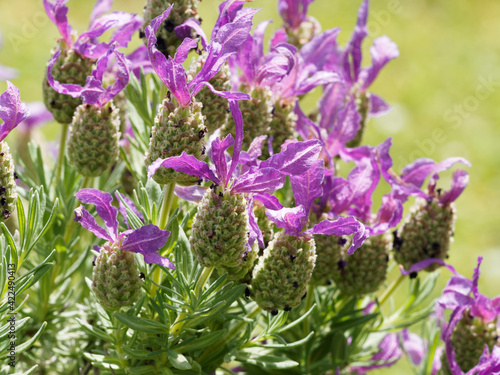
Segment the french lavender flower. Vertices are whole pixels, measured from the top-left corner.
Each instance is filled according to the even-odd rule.
[[[269,126],[269,135],[272,136],[272,146],[273,152],[278,152],[281,146],[286,140],[295,138],[298,117],[295,108],[299,98],[319,85],[324,85],[340,80],[339,76],[335,72],[315,71],[311,73],[309,65],[305,63],[304,57],[297,53],[295,48],[285,44],[279,44],[280,48],[288,53],[288,72],[279,81],[275,82],[271,85],[271,89],[273,96],[274,105],[273,116]],[[287,52],[285,48],[290,49]]]
[[[500,342],[499,337],[500,295],[491,300],[478,292],[479,268],[483,258],[479,257],[477,266],[474,271],[472,281],[460,275],[452,276],[444,290],[442,295],[437,301],[439,317],[444,309],[452,310],[449,322],[444,324],[442,331],[442,338],[446,345],[446,355],[442,358],[444,374],[458,375],[471,374],[494,374],[493,369],[500,372]]]
[[[346,179],[332,175],[326,178],[323,187],[324,195],[320,201],[319,212],[324,212],[323,206],[329,207],[328,215],[335,217],[342,214],[351,215],[364,224],[370,237],[362,245],[353,255],[347,255],[345,246],[349,244],[344,238],[329,236],[315,236],[318,258],[318,266],[313,277],[316,282],[324,283],[332,278],[337,286],[343,294],[361,296],[376,291],[385,280],[391,247],[391,237],[388,230],[398,224],[402,217],[403,208],[402,203],[391,194],[384,195],[378,212],[372,213],[373,203],[372,196],[380,180],[381,171],[380,160],[386,160],[390,162],[389,149],[392,141],[388,139],[377,147],[364,146],[353,149],[346,149],[340,154],[345,162],[353,161],[356,166],[351,171]]]
[[[364,0],[358,12],[358,19],[351,39],[343,49],[339,46],[336,39],[339,33],[339,28],[327,30],[314,38],[301,49],[300,53],[309,66],[316,69],[337,72],[342,78],[341,82],[335,82],[325,86],[323,95],[320,101],[321,117],[328,116],[319,120],[324,124],[334,118],[342,102],[353,100],[361,117],[360,126],[355,136],[350,139],[348,146],[355,147],[360,144],[368,117],[377,117],[387,112],[390,108],[382,98],[367,91],[382,69],[388,62],[399,56],[398,46],[386,36],[376,38],[370,50],[372,65],[366,68],[361,68],[362,54],[362,43],[368,34],[367,23],[369,0]],[[339,105],[335,106],[328,104],[332,100]],[[325,114],[325,106],[330,110],[330,114]]]
[[[211,156],[215,169],[215,174],[207,163],[198,160],[194,157],[185,153],[178,157],[173,157],[163,160],[159,159],[148,168],[148,176],[152,176],[159,168],[171,168],[176,171],[186,173],[215,183],[205,194],[199,205],[198,210],[193,220],[192,231],[190,238],[191,250],[201,264],[206,267],[216,267],[221,272],[227,272],[231,278],[240,279],[248,273],[256,257],[253,245],[256,239],[263,245],[262,236],[259,237],[260,231],[256,226],[251,201],[247,201],[247,194],[259,194],[272,192],[284,186],[287,175],[304,172],[311,165],[320,149],[319,142],[315,141],[298,143],[275,156],[276,162],[272,160],[265,161],[242,174],[237,168],[243,136],[242,117],[235,102],[230,102],[237,129],[236,142],[230,133],[223,139],[215,139],[211,146]],[[234,146],[231,163],[228,169],[225,152],[230,146]]]
[[[199,0],[147,0],[143,11],[144,21],[143,28],[145,29],[151,22],[154,19],[161,15],[168,8],[173,6],[172,11],[166,19],[162,22],[160,27],[156,30],[157,46],[158,50],[166,56],[174,57],[177,49],[181,44],[185,37],[192,38],[194,33],[187,29],[181,28],[177,28],[187,20],[193,17],[199,18],[197,11]],[[146,45],[150,44],[147,37],[145,40]],[[142,34],[141,37],[147,36]]]
[[[120,119],[119,110],[114,106],[112,99],[125,88],[129,80],[129,73],[125,56],[115,50],[115,45],[111,45],[106,54],[99,58],[94,69],[83,87],[75,84],[64,84],[55,80],[52,75],[53,67],[59,56],[60,51],[56,53],[49,63],[47,71],[48,82],[57,92],[75,97],[81,97],[83,103],[77,107],[72,123],[68,146],[68,156],[70,162],[78,172],[85,176],[93,177],[102,175],[118,158],[120,131],[119,133]],[[114,83],[106,88],[103,87],[103,75],[113,54],[116,58]]]
[[[393,245],[395,258],[398,263],[402,265],[405,270],[409,270],[411,266],[429,259],[431,260],[421,264],[426,271],[432,271],[440,266],[442,262],[431,263],[435,260],[443,260],[447,258],[450,244],[453,238],[456,211],[453,203],[459,196],[468,184],[469,178],[468,173],[463,170],[454,171],[450,191],[443,191],[435,188],[440,173],[450,168],[456,163],[461,163],[470,167],[470,162],[462,158],[448,158],[439,163],[427,158],[422,158],[403,168],[401,177],[388,172],[388,164],[383,170],[384,175],[395,191],[396,198],[404,202],[408,196],[414,196],[418,198],[403,223],[394,235],[394,241]],[[420,189],[426,179],[430,175],[427,193]]]
[[[284,28],[277,31],[280,39],[285,39],[291,44],[299,48],[308,42],[321,31],[321,25],[316,19],[307,15],[308,6],[315,0],[278,0],[278,10],[284,22]]]
[[[17,177],[14,169],[14,165],[8,144],[4,141],[7,135],[20,123],[29,117],[29,112],[26,104],[20,101],[20,96],[19,89],[7,80],[7,90],[0,95],[0,118],[4,121],[0,126],[0,222],[7,220],[15,210],[15,203],[17,196],[15,178]]]
[[[421,365],[423,360],[428,353],[428,344],[427,340],[423,340],[420,336],[411,332],[407,329],[403,329],[400,334],[401,345],[405,353],[410,361],[413,365],[417,366]],[[440,357],[444,350],[443,345],[435,349],[432,365],[431,375],[437,375],[442,367],[441,359]]]
[[[99,303],[106,309],[110,311],[116,311],[137,301],[141,294],[142,282],[133,253],[143,254],[145,263],[154,263],[174,270],[172,262],[167,258],[161,256],[156,252],[162,248],[168,239],[170,232],[161,230],[157,226],[150,224],[135,230],[128,230],[122,233],[118,234],[118,210],[110,204],[113,199],[110,194],[94,189],[81,189],[75,197],[85,204],[92,204],[96,206],[98,216],[104,221],[105,229],[96,223],[95,219],[82,205],[75,209],[75,216],[74,220],[98,237],[107,241],[99,250],[99,254],[95,260],[95,265],[93,271],[92,288]]]
[[[275,313],[279,310],[288,310],[299,305],[312,275],[316,260],[315,242],[312,235],[334,235],[338,236],[354,234],[348,253],[351,254],[362,245],[367,236],[365,227],[352,217],[339,217],[335,221],[323,220],[307,230],[302,230],[307,223],[310,209],[314,200],[322,196],[322,185],[324,171],[322,160],[316,160],[309,170],[300,175],[290,176],[296,207],[292,208],[284,208],[275,197],[260,194],[253,197],[263,202],[267,209],[265,214],[274,222],[278,228],[285,228],[276,234],[260,259],[253,272],[253,277],[251,285],[251,295],[262,309]]]
[[[91,75],[96,60],[104,54],[113,43],[118,47],[126,47],[134,32],[138,30],[142,22],[139,16],[123,12],[115,12],[104,14],[111,9],[112,0],[97,0],[90,17],[89,30],[78,36],[69,24],[67,18],[68,8],[65,4],[68,0],[59,0],[53,1],[43,0],[46,12],[52,22],[57,26],[62,38],[58,40],[58,44],[52,52],[53,56],[58,56],[53,62],[54,80],[64,84],[85,85],[87,77]],[[62,124],[67,124],[71,123],[75,110],[82,102],[79,97],[72,97],[54,90],[49,83],[46,75],[42,86],[43,98],[45,105],[52,113],[57,121]],[[116,28],[109,42],[98,42],[97,38],[112,28]]]
[[[229,118],[227,100],[214,93],[207,87],[203,87],[197,95],[197,100],[203,104],[203,113],[205,117],[204,123],[209,133],[213,133],[217,129],[225,126]],[[216,38],[218,30],[227,23],[233,22],[239,17],[249,11],[256,12],[256,10],[248,8],[241,10],[245,1],[226,0],[219,5],[219,15],[217,20],[211,33],[211,39]],[[203,30],[195,19],[190,19],[178,28],[192,28],[200,38],[203,50],[198,59],[192,61],[188,71],[188,77],[193,78],[200,72],[207,60],[208,56],[207,48],[208,44],[207,38]],[[218,91],[230,91],[232,88],[232,80],[231,71],[226,61],[220,68],[219,72],[208,81],[213,88]]]
[[[290,45],[280,45],[272,46],[268,54],[264,55],[263,47],[265,30],[271,21],[266,21],[259,24],[255,29],[253,35],[249,35],[241,46],[238,53],[229,61],[241,69],[242,73],[237,79],[240,89],[250,95],[250,100],[241,103],[241,109],[243,117],[245,132],[243,142],[244,148],[248,148],[254,139],[260,136],[269,134],[271,121],[273,117],[274,100],[270,86],[284,77],[290,69],[290,62],[294,47]],[[226,135],[230,133],[235,134],[230,120],[222,130],[222,134]],[[265,150],[266,156],[270,155]]]
[[[207,130],[205,126],[202,111],[202,104],[193,97],[206,85],[215,93],[231,101],[249,99],[247,94],[216,91],[208,82],[215,75],[228,56],[236,52],[238,48],[246,38],[252,24],[251,19],[255,10],[247,11],[234,21],[226,24],[219,29],[216,35],[207,47],[208,54],[207,59],[199,73],[188,83],[186,73],[182,64],[186,59],[189,51],[197,46],[197,41],[185,38],[174,57],[165,57],[156,47],[156,33],[161,24],[170,14],[172,7],[171,5],[162,15],[154,19],[145,31],[148,42],[148,50],[151,62],[157,74],[170,91],[174,98],[169,95],[164,100],[156,116],[149,147],[145,159],[147,166],[152,165],[156,160],[180,155],[184,152],[198,159],[204,158],[205,148],[204,137]],[[174,183],[186,186],[196,184],[200,178],[183,173],[176,172],[171,169],[161,168],[152,177],[160,184]]]

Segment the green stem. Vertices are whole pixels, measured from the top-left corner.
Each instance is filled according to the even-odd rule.
[[[198,298],[202,294],[203,288],[210,276],[214,269],[214,267],[207,267],[203,269],[203,270],[194,288],[195,293]],[[185,320],[189,315],[185,312],[181,312],[177,317],[171,329],[172,333],[176,336],[180,333],[184,324]]]
[[[245,327],[249,324],[247,320],[253,320],[262,310],[260,306],[256,305],[253,309],[246,314],[245,319],[242,320],[231,329],[224,337],[224,338],[210,346],[210,351],[204,351],[199,358],[198,362],[201,363],[206,356],[218,351],[221,347],[225,345],[231,341],[239,335],[245,333]]]
[[[123,339],[121,333],[120,323],[112,314],[111,317],[113,325],[113,335],[115,339],[115,347],[118,361],[120,362],[120,368],[126,372],[127,374],[128,372],[128,362],[124,357],[124,352],[122,348],[123,346]]]
[[[165,229],[168,223],[169,215],[172,203],[172,199],[174,196],[175,183],[172,183],[165,186],[164,196],[161,207],[157,224],[160,229]],[[154,283],[160,284],[161,280],[161,268],[157,266],[152,274],[152,279]],[[153,284],[149,293],[152,298],[154,298],[157,289],[156,285]]]
[[[378,300],[380,305],[382,305],[391,295],[394,292],[404,279],[405,277],[404,275],[400,274],[398,278],[392,282],[390,286],[383,293]]]
[[[64,162],[64,159],[66,143],[69,124],[62,124],[62,129],[60,141],[59,154],[57,162],[56,170],[55,175],[53,180],[54,186],[59,182],[61,175],[62,170],[62,166]]]
[[[158,226],[161,229],[165,229],[166,226],[168,222],[170,210],[171,209],[172,201],[174,194],[175,185],[176,184],[173,183],[166,185],[165,190],[164,197],[160,211],[160,214]]]

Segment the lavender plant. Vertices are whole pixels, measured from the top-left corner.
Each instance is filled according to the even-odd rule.
[[[76,37],[68,23],[66,0],[43,1],[48,15],[63,35],[48,65],[44,84],[45,102],[58,122],[73,124],[68,146],[63,126],[57,164],[52,163],[44,145],[31,141],[22,157],[12,156],[4,139],[11,130],[28,117],[27,106],[20,101],[20,92],[10,81],[0,99],[0,243],[0,353],[2,373],[49,374],[312,374],[363,374],[393,366],[404,356],[416,374],[499,374],[499,298],[489,299],[478,292],[480,258],[472,280],[460,276],[447,261],[457,213],[453,203],[468,185],[468,172],[455,169],[448,192],[437,187],[440,174],[460,163],[470,167],[466,159],[452,156],[439,163],[423,157],[404,167],[399,176],[392,168],[391,138],[376,146],[361,145],[363,129],[371,116],[379,116],[391,109],[381,98],[366,91],[382,68],[400,53],[389,37],[378,37],[371,48],[372,66],[361,68],[361,45],[367,34],[368,0],[362,2],[353,36],[343,49],[335,42],[340,29],[321,31],[318,22],[306,14],[311,1],[277,1],[285,25],[271,37],[269,52],[263,51],[266,21],[251,31],[255,9],[238,0],[223,1],[209,43],[201,28],[194,2],[147,1],[144,24],[139,16],[122,12],[108,13],[113,1],[97,0],[88,32]],[[314,88],[322,86],[323,95],[307,117],[298,102]],[[429,303],[440,270],[454,273],[440,298]],[[127,46],[142,24],[147,44],[128,55],[118,50]],[[393,294],[403,282],[409,287],[402,301],[395,302]],[[403,222],[403,214],[410,197],[417,199]],[[123,92],[128,102],[118,109],[114,101]],[[114,27],[110,42],[96,40]],[[12,70],[0,66],[0,77],[12,77]],[[189,71],[183,66],[191,54],[193,58]],[[120,134],[120,115],[126,120]],[[122,178],[126,170],[133,181]],[[426,192],[420,189],[428,179]]]

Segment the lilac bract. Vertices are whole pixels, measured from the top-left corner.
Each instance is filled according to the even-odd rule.
[[[454,375],[465,375],[456,362],[455,355],[451,342],[452,333],[466,311],[471,316],[481,319],[485,323],[489,323],[495,320],[500,314],[500,296],[491,299],[479,293],[478,288],[478,282],[480,274],[480,266],[483,258],[479,257],[477,266],[474,270],[472,281],[458,274],[452,276],[444,290],[442,296],[437,300],[438,310],[438,315],[442,315],[442,310],[447,309],[453,310],[449,322],[443,327],[442,334],[442,338],[446,345],[446,353],[449,365],[451,370]],[[500,370],[498,359],[500,358],[500,351],[498,347],[494,348],[491,354],[485,344],[485,350],[477,366],[467,372],[467,374],[493,374],[485,370],[491,370],[493,369]]]
[[[51,73],[54,64],[62,51],[56,52],[49,62],[47,69],[47,73],[48,81],[52,88],[60,93],[69,95],[73,97],[81,97],[84,104],[90,104],[102,107],[117,95],[127,86],[130,77],[126,59],[123,53],[116,51],[116,45],[112,44],[106,52],[97,60],[96,67],[92,72],[92,76],[87,77],[86,83],[84,87],[74,84],[62,84],[54,79]],[[115,82],[106,88],[103,87],[103,75],[107,69],[113,53],[116,59],[115,68],[113,72],[115,76]]]
[[[53,23],[55,24],[68,47],[73,49],[81,55],[88,58],[96,59],[106,52],[113,43],[120,47],[126,47],[132,36],[142,25],[142,19],[137,15],[124,12],[114,12],[104,15],[112,6],[112,0],[97,0],[90,17],[89,30],[83,33],[74,40],[73,29],[69,24],[67,19],[68,7],[65,5],[68,0],[54,0],[56,1],[43,0],[44,6],[47,14]],[[98,42],[96,39],[112,28],[116,28],[109,42]]]
[[[7,90],[0,95],[0,117],[4,122],[0,126],[0,142],[4,140],[7,135],[21,122],[27,119],[30,115],[26,104],[22,102],[21,103],[19,89],[7,80]]]
[[[93,189],[81,189],[75,196],[84,203],[89,204],[95,204],[98,215],[104,222],[106,227],[105,229],[96,223],[95,219],[82,205],[75,209],[75,216],[74,220],[93,233],[98,237],[106,240],[112,243],[119,243],[121,250],[134,252],[142,254],[146,263],[154,263],[171,269],[175,268],[173,264],[168,258],[160,256],[157,252],[167,242],[170,232],[164,230],[160,230],[157,226],[150,224],[135,230],[128,230],[120,234],[118,232],[118,219],[117,221],[118,210],[110,204],[114,198],[108,193]]]
[[[162,81],[176,98],[181,107],[187,107],[190,103],[192,98],[206,85],[216,94],[231,100],[249,100],[248,94],[216,91],[208,82],[219,70],[221,66],[230,55],[235,53],[248,34],[252,24],[251,19],[256,10],[242,10],[232,22],[224,24],[213,37],[210,43],[206,47],[208,54],[206,61],[198,74],[188,83],[186,73],[183,64],[190,50],[197,47],[197,41],[190,38],[185,38],[177,50],[174,58],[170,57],[166,58],[155,46],[157,41],[156,33],[161,24],[167,19],[172,9],[173,4],[161,15],[152,20],[150,25],[146,27],[145,32],[148,42],[148,53],[154,69]]]

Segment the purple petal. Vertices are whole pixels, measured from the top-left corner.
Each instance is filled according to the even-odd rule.
[[[258,200],[267,208],[271,210],[279,210],[283,208],[277,197],[273,196],[268,193],[265,193],[261,194],[257,194],[253,196],[253,198]]]
[[[174,61],[176,64],[180,64],[184,63],[187,58],[188,55],[191,50],[197,47],[197,40],[196,40],[189,38],[185,38],[177,49],[174,57]]]
[[[348,87],[342,82],[336,82],[325,86],[323,94],[319,102],[320,114],[321,115],[319,124],[320,128],[325,129],[329,132],[335,127],[339,113],[345,106],[345,99],[348,95]],[[342,128],[342,126],[337,125],[337,128]],[[349,125],[348,123],[343,126]],[[354,116],[352,120],[355,120]]]
[[[248,100],[251,98],[248,94],[239,92],[221,91],[217,90],[208,82],[201,82],[196,86],[194,87],[192,91],[192,95],[194,96],[205,86],[209,88],[213,93],[228,100],[229,102],[231,101]]]
[[[117,22],[116,28],[110,40],[109,44],[115,43],[119,47],[126,48],[131,40],[134,34],[142,27],[143,23],[142,17],[136,14],[132,14],[124,12],[114,12],[110,15],[114,16]]]
[[[480,318],[483,322],[487,324],[495,320],[497,316],[497,311],[491,299],[488,298],[481,294],[475,295],[474,303],[472,304],[470,312],[471,316]]]
[[[399,56],[399,51],[397,45],[393,42],[387,36],[383,36],[376,39],[375,40],[373,45],[370,49],[370,53],[372,58],[372,66],[363,72],[362,80],[364,80],[362,87],[364,89],[368,88],[376,78],[382,68],[391,60]]]
[[[115,197],[117,198],[119,205],[119,211],[123,217],[128,229],[130,229],[129,223],[127,221],[127,213],[126,206],[123,204],[122,199],[126,203],[135,215],[144,223],[144,217],[142,213],[138,211],[138,210],[132,200],[130,199],[125,195],[118,192],[115,192]]]
[[[291,175],[299,175],[305,173],[317,160],[322,146],[322,142],[317,140],[312,140],[310,141],[289,143],[284,150],[261,163],[260,168],[266,168],[271,167],[278,170],[283,173]]]
[[[232,176],[233,173],[239,161],[240,153],[243,140],[243,121],[242,114],[237,101],[230,99],[229,102],[231,113],[235,123],[235,144],[232,157],[231,164],[228,176]]]
[[[45,10],[50,20],[55,24],[59,31],[61,35],[70,47],[73,45],[71,35],[72,29],[68,22],[67,16],[68,8],[65,4],[68,0],[55,0],[55,3],[48,0],[43,0]]]
[[[445,341],[446,347],[446,353],[448,364],[452,374],[464,374],[461,370],[459,365],[456,363],[454,350],[451,344],[451,336],[456,326],[461,319],[467,308],[467,306],[463,306],[455,309],[450,316],[450,320],[446,328],[442,334],[443,341]]]
[[[458,170],[454,172],[450,191],[447,191],[438,201],[443,205],[449,204],[457,199],[468,184],[469,182],[469,175],[466,171]]]
[[[309,42],[304,45],[300,50],[300,55],[303,61],[306,66],[313,66],[317,70],[324,70],[326,64],[339,65],[342,53],[340,46],[337,43],[337,37],[340,31],[339,27],[327,30],[316,36]]]
[[[405,269],[401,266],[400,267],[400,271],[402,275],[409,275],[409,274],[418,272],[425,269],[431,265],[435,263],[437,263],[449,269],[450,271],[455,272],[454,268],[450,265],[449,265],[443,260],[439,258],[429,258],[422,261],[416,263],[410,266],[411,267],[407,270],[403,270]]]
[[[220,186],[221,182],[210,169],[207,163],[199,160],[195,157],[184,152],[180,156],[172,157],[165,159],[161,159],[159,158],[148,167],[148,178],[152,177],[160,167],[171,168],[178,172],[184,173],[199,177],[201,179],[210,180]]]
[[[246,1],[240,1],[226,0],[219,5],[219,15],[215,24],[212,30],[211,39],[214,39],[219,29],[226,24],[234,21],[239,12],[240,13],[240,17],[245,16],[243,12],[247,13],[249,8],[247,8],[242,12],[240,12],[243,6]]]
[[[427,346],[423,339],[418,335],[410,332],[408,329],[403,329],[401,332],[402,344],[411,361],[414,365],[419,366],[425,356],[425,351]]]
[[[322,72],[317,72],[304,80],[300,80],[297,82],[297,86],[294,91],[294,95],[298,96],[303,95],[310,91],[318,86],[328,84],[339,81],[339,74],[332,72],[326,72],[320,71]]]
[[[19,89],[7,80],[7,90],[0,95],[0,118],[5,122],[0,125],[0,142],[21,122],[29,117],[29,112],[25,103],[21,102],[20,97]]]
[[[90,28],[96,22],[99,17],[110,10],[111,10],[113,4],[113,0],[97,0],[96,3],[93,8],[92,12],[90,16]]]
[[[47,80],[51,87],[59,93],[69,95],[73,97],[73,98],[80,97],[84,89],[82,86],[74,84],[62,84],[54,79],[52,75],[52,70],[53,66],[59,57],[62,51],[57,51],[52,57],[49,61],[47,68]],[[87,81],[90,79],[87,77]]]
[[[351,39],[345,49],[343,59],[343,68],[352,83],[357,81],[361,69],[362,53],[362,42],[368,34],[367,27],[366,27],[368,15],[368,0],[364,0],[359,9],[357,22]]]
[[[227,185],[228,179],[227,166],[225,152],[228,148],[234,145],[234,139],[231,134],[228,134],[222,141],[218,138],[212,142],[212,159],[216,169],[218,176],[222,183],[224,187]]]
[[[349,102],[344,109],[337,113],[337,121],[328,137],[327,146],[328,152],[331,157],[338,155],[340,150],[345,146],[347,142],[355,138],[361,126],[361,117],[357,111],[356,105],[353,97],[351,97]]]
[[[377,216],[373,224],[368,227],[371,236],[381,234],[385,232],[390,228],[392,228],[399,224],[402,218],[403,212],[403,205],[401,201],[397,199],[391,194],[388,194],[382,197],[382,204],[377,214]]]
[[[288,42],[288,36],[284,28],[282,28],[277,30],[272,38],[270,43],[271,45],[271,47],[273,47],[279,44]]]
[[[370,360],[374,363],[370,365],[360,366],[351,366],[349,370],[361,374],[365,374],[367,371],[386,367],[390,367],[396,363],[400,358],[403,355],[397,335],[398,334],[392,333],[386,335],[382,340],[378,346],[379,351],[372,356]]]
[[[290,176],[290,180],[295,200],[295,205],[303,205],[307,214],[308,213],[314,200],[322,196],[323,193],[322,184],[324,172],[323,160],[318,160],[308,171],[301,175],[295,176]]]
[[[390,111],[391,107],[380,97],[374,94],[370,93],[369,99],[370,101],[370,106],[369,113],[371,117],[378,117],[383,115]]]
[[[208,55],[202,68],[189,84],[189,88],[197,87],[202,82],[208,81],[217,74],[223,64],[230,55],[236,53],[241,45],[247,40],[252,24],[252,20],[245,18],[238,18],[233,22],[223,25],[212,39],[207,48]]]
[[[306,19],[307,11],[309,5],[313,0],[278,0],[278,9],[281,16],[286,24],[291,28],[295,29],[299,28],[301,23]]]
[[[266,209],[266,215],[269,219],[275,223],[278,228],[284,228],[286,234],[291,235],[298,236],[301,232],[304,225],[307,220],[307,214],[304,207],[302,205],[292,208],[283,208],[277,211]]]
[[[150,253],[144,254],[144,261],[149,264],[157,264],[166,268],[172,269],[176,269],[174,265],[167,257],[163,257],[158,254],[159,253],[153,252],[155,253]]]
[[[250,145],[247,151],[241,151],[239,159],[239,163],[244,165],[251,166],[257,165],[257,160],[262,154],[262,146],[267,138],[266,134],[262,136],[259,136],[254,139]]]
[[[253,197],[250,197],[247,207],[247,212],[249,220],[248,225],[250,232],[249,244],[252,246],[254,241],[257,240],[260,247],[265,248],[263,236],[262,232],[257,223],[253,207]]]
[[[200,37],[202,46],[205,51],[207,49],[208,41],[203,29],[202,29],[198,20],[193,18],[191,18],[187,20],[182,24],[176,27],[175,30],[183,28],[193,29],[196,34]],[[188,34],[188,32],[182,33],[188,35],[192,34],[191,33],[190,30]],[[183,40],[185,38],[179,38]]]
[[[189,186],[183,187],[185,186],[180,186],[176,185],[174,191],[175,195],[182,199],[192,202],[199,202],[202,198],[206,192],[206,188],[197,185]]]
[[[164,246],[171,232],[159,229],[156,225],[151,224],[132,231],[127,231],[127,233],[120,235],[124,237],[121,248],[123,250],[143,254],[146,262],[149,263],[156,263],[174,269],[173,264],[166,258],[162,257],[156,252]]]
[[[101,239],[104,239],[113,242],[115,239],[110,236],[106,230],[97,224],[94,217],[81,205],[75,209],[75,216],[74,221],[79,223],[85,228]]]
[[[352,217],[341,217],[334,221],[324,220],[317,224],[311,229],[308,230],[304,233],[311,234],[338,235],[337,236],[354,234],[352,244],[346,253],[350,255],[353,254],[356,249],[360,247],[368,236],[365,226]]]
[[[249,171],[237,178],[231,189],[232,193],[263,193],[275,191],[283,187],[287,177],[279,171],[273,168],[258,168],[252,167]]]
[[[163,14],[152,20],[150,25],[146,27],[145,34],[148,41],[148,51],[150,59],[154,69],[162,81],[177,99],[181,107],[185,107],[191,102],[191,95],[188,89],[186,74],[182,64],[173,62],[175,61],[171,58],[167,59],[156,47],[157,37],[156,39],[156,34],[159,28],[168,17],[172,9],[173,5],[171,5]]]
[[[106,226],[108,232],[113,240],[114,242],[117,238],[118,223],[117,219],[118,211],[115,207],[111,205],[113,199],[111,194],[95,189],[82,189],[74,195],[75,197],[82,202],[88,204],[94,204],[96,207],[98,215],[102,218]]]
[[[141,45],[133,52],[127,56],[127,60],[130,64],[130,71],[133,72],[137,79],[140,79],[140,75],[141,67],[144,71],[144,74],[151,73],[154,71],[151,63],[149,59],[148,51],[145,45]]]

